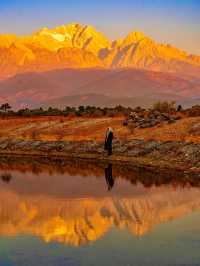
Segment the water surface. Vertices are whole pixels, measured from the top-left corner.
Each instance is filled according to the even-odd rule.
[[[172,173],[159,175],[146,171],[108,164],[100,165],[82,162],[50,161],[42,159],[12,158],[0,158],[0,265],[5,266],[41,266],[67,265],[82,266],[125,266],[131,265],[135,266],[200,265],[200,188],[197,180]]]

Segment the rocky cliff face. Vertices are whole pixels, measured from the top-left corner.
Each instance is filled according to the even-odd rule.
[[[0,62],[1,78],[20,72],[29,71],[40,71],[52,69],[68,67],[72,68],[101,67],[118,68],[131,67],[156,71],[170,72],[183,75],[198,77],[200,73],[200,56],[190,55],[183,51],[169,45],[158,44],[150,38],[139,32],[133,32],[123,39],[111,41],[101,33],[96,31],[92,26],[82,25],[78,24],[72,24],[60,26],[53,29],[44,28],[28,36],[0,35]]]
[[[105,62],[109,65],[115,68],[124,67],[133,67],[137,68],[163,72],[168,72],[180,74],[195,75],[199,72],[199,56],[189,56],[187,53],[169,45],[158,44],[154,41],[142,33],[138,32],[132,32],[118,45],[114,46],[114,48],[110,49],[106,57],[105,58]]]
[[[91,26],[86,25],[82,25],[77,23],[78,24],[75,24],[63,25],[54,29],[50,30],[48,28],[44,28],[35,34],[33,38],[40,39],[41,37],[44,38],[48,38],[52,41],[54,41],[54,46],[50,47],[48,48],[52,50],[57,50],[58,48],[65,47],[74,47],[89,51],[96,55],[98,55],[99,51],[102,49],[106,48],[110,48],[111,44],[107,37],[106,37],[101,33],[96,31],[96,29]]]

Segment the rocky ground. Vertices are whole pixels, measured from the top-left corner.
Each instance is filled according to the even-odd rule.
[[[152,109],[147,110],[140,107],[135,108],[124,121],[122,125],[127,126],[133,131],[133,129],[141,129],[157,127],[157,128],[167,124],[173,124],[177,122],[179,120],[189,121],[192,119],[197,119],[197,124],[192,125],[193,129],[189,130],[188,133],[192,135],[200,136],[200,130],[199,132],[200,124],[199,122],[198,124],[198,118],[200,118],[200,105],[196,105],[190,108],[182,110],[181,104],[180,106],[179,104],[178,109],[179,110],[173,109],[168,110],[162,111],[158,108]],[[178,131],[177,129],[177,133],[179,133]]]
[[[174,123],[178,120],[182,118],[182,116],[176,113],[174,114],[172,114],[161,112],[157,110],[145,111],[147,110],[140,110],[135,112],[131,112],[128,118],[124,121],[124,125],[131,126],[135,128],[148,128],[160,125],[166,122],[169,124]]]
[[[7,154],[24,155],[35,155],[51,157],[58,157],[92,159],[99,161],[117,162],[134,164],[140,167],[150,167],[158,170],[163,168],[168,169],[177,169],[185,171],[192,171],[200,173],[200,143],[196,143],[179,141],[158,141],[150,140],[146,141],[142,140],[115,140],[113,146],[113,156],[108,157],[103,148],[104,146],[102,142],[90,141],[83,141],[79,142],[69,141],[37,141],[15,140],[0,140],[0,153],[3,155]]]

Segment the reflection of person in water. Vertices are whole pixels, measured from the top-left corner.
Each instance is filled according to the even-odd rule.
[[[112,173],[112,164],[109,164],[107,168],[105,168],[105,176],[106,182],[108,186],[108,190],[111,190],[114,185],[114,181]]]
[[[109,126],[106,132],[105,143],[104,149],[108,151],[108,155],[112,155],[112,143],[114,135],[113,134],[113,129],[110,127]]]

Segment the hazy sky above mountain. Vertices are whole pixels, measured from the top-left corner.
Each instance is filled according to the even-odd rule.
[[[159,42],[169,43],[192,53],[200,54],[200,0],[194,0],[125,0],[121,1],[113,0],[103,0],[99,1],[89,0],[41,0],[28,1],[26,0],[0,0],[0,33],[8,33],[27,34],[37,30],[43,26],[52,27],[73,22],[77,22],[85,24],[91,24],[101,31],[105,33],[109,38],[113,39],[123,37],[130,31],[142,31],[147,35]]]

